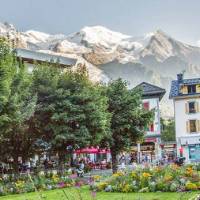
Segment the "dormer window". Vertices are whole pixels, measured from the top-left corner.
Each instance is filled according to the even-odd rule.
[[[187,86],[188,92],[188,94],[192,94],[196,93],[196,85],[189,85]]]

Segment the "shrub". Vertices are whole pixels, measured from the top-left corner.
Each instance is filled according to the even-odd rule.
[[[108,177],[102,180],[102,179],[96,181],[93,188],[95,188],[99,191],[105,190],[109,192],[110,191],[125,192],[142,192],[149,191],[154,192],[158,191],[171,192],[176,192],[188,190],[200,190],[200,175],[197,170],[194,166],[184,166],[180,167],[173,164],[168,166],[162,167],[147,167],[143,168],[137,167],[134,171],[130,171],[122,172],[120,171],[114,174],[110,177]]]
[[[74,186],[75,182],[75,180],[66,175],[67,176],[61,176],[50,174],[48,175],[40,175],[31,177],[27,175],[19,176],[14,176],[6,175],[1,178],[0,179],[0,196],[6,195],[8,194],[12,194],[32,192],[36,190],[51,190],[57,188],[64,188]]]
[[[196,184],[194,183],[189,182],[185,184],[187,185],[185,186],[186,188],[186,190],[197,190],[198,188]]]

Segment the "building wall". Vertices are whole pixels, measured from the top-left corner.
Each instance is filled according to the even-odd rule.
[[[197,102],[200,106],[200,96],[199,98],[195,98],[190,97],[183,99],[176,99],[174,100],[175,120],[176,133],[177,149],[177,155],[180,156],[181,156],[180,150],[182,149],[183,153],[183,155],[186,159],[186,162],[190,162],[194,161],[190,158],[190,149],[191,145],[196,145],[200,144],[200,130],[198,130],[198,128],[196,133],[190,133],[188,132],[187,123],[188,120],[200,120],[200,112],[199,108],[197,113],[187,113],[187,109],[186,106],[188,102],[193,101]]]
[[[152,110],[150,109],[155,109],[154,119],[153,126],[154,124],[154,129],[153,133],[152,131],[147,131],[147,133],[145,134],[150,135],[156,135],[154,134],[158,135],[156,134],[160,135],[160,115],[159,102],[159,98],[152,98],[150,99],[143,99],[143,103],[148,102],[149,102],[149,109]]]
[[[187,130],[187,125],[186,125],[188,120],[192,120],[195,119],[200,120],[200,112],[196,113],[186,113],[186,103],[190,101],[195,101],[199,103],[200,105],[200,98],[189,98],[187,99],[182,99],[176,100],[174,101],[175,113],[176,132],[176,136],[177,138],[182,137],[192,137],[197,136],[199,135],[199,131],[198,133],[188,133]]]

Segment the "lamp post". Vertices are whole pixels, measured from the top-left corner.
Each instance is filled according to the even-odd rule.
[[[141,148],[140,143],[137,143],[137,163],[140,163],[140,158],[141,154],[140,156],[141,152]]]

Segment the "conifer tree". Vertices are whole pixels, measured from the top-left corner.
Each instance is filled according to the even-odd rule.
[[[112,158],[112,166],[113,172],[116,172],[118,163],[117,159],[117,155],[121,152],[132,146],[134,144],[140,139],[142,138],[146,127],[151,121],[152,116],[152,112],[147,111],[143,109],[142,105],[141,92],[139,89],[135,89],[129,90],[125,81],[118,79],[110,82],[107,89],[108,105],[108,111],[111,115],[111,123],[110,128],[111,136],[106,140],[109,144],[111,152]]]
[[[2,93],[0,95],[1,102],[0,113],[0,148],[1,160],[5,161],[9,159],[13,159],[13,167],[16,173],[18,172],[18,158],[27,156],[29,155],[25,155],[24,146],[31,148],[33,139],[32,136],[28,135],[28,121],[33,115],[35,107],[36,100],[36,96],[32,94],[31,87],[31,75],[29,75],[24,65],[16,60],[15,55],[11,51],[7,45],[3,42],[0,46],[1,51],[0,68],[0,84]],[[29,145],[26,144],[28,138],[29,140]],[[25,151],[28,153],[32,151]]]

